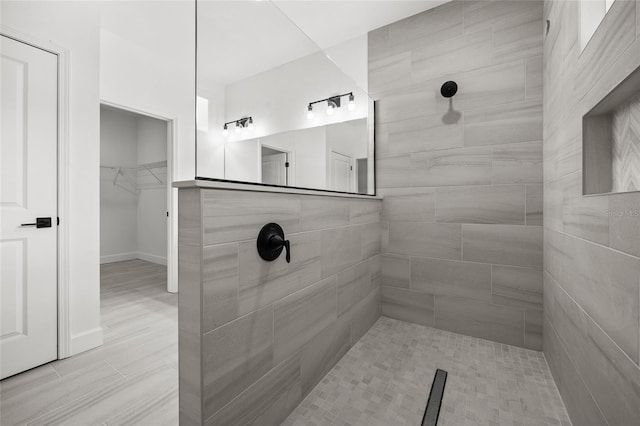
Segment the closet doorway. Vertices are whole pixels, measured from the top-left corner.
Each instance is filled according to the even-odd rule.
[[[167,265],[171,265],[171,228],[169,218],[171,199],[171,166],[172,130],[170,121],[109,105],[102,104],[100,108],[101,127],[100,156],[100,253],[101,272],[108,271],[108,275],[123,276],[128,272],[139,271],[140,276],[136,285],[145,280],[149,281],[153,275],[155,287],[161,285],[164,291],[172,289],[167,280]],[[101,279],[101,291],[111,280]]]

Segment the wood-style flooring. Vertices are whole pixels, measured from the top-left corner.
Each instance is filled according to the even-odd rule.
[[[83,425],[178,425],[178,320],[177,295],[166,292],[166,267],[140,260],[132,260],[101,265],[101,309],[104,345],[73,357],[53,362],[6,379],[0,382],[0,422],[3,426],[28,424]]]

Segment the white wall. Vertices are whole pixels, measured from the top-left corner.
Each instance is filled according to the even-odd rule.
[[[134,258],[138,248],[137,236],[138,206],[138,200],[135,194],[113,184],[117,171],[100,168],[100,263],[105,263]],[[101,165],[120,167],[136,167],[138,128],[137,118],[131,114],[122,113],[109,108],[102,107],[100,115],[100,161]],[[124,177],[119,176],[118,180],[122,182]]]
[[[100,76],[99,35],[100,17],[94,3],[88,2],[58,2],[50,1],[38,2],[2,1],[0,19],[4,30],[11,30],[14,35],[22,34],[33,42],[45,46],[51,43],[68,49],[69,55],[68,158],[68,217],[61,217],[68,231],[70,252],[61,254],[69,267],[68,277],[71,345],[71,353],[78,353],[103,343],[100,322],[99,263],[99,155],[99,80]]]
[[[167,197],[166,174],[158,175],[165,184],[143,189],[139,193],[137,207],[137,257],[149,261],[167,265]],[[166,122],[146,117],[140,117],[137,121],[137,164],[154,163],[167,160],[167,127]],[[153,181],[153,179],[145,178],[145,182]]]
[[[360,36],[334,46],[325,49],[326,54],[347,76],[353,80],[357,87],[364,90],[368,90],[368,33],[365,33]]]
[[[100,63],[100,98],[107,102],[178,121],[174,176],[175,180],[193,179],[195,175],[195,129],[193,124],[195,120],[195,1],[158,1],[128,2],[103,2],[101,12]]]
[[[226,89],[226,121],[233,120],[249,115],[254,118],[255,130],[250,134],[243,134],[236,136],[232,131],[226,140],[231,141],[260,137],[300,129],[320,126],[368,116],[368,98],[364,91],[358,89],[353,81],[347,76],[331,61],[321,51],[230,85]],[[326,105],[317,104],[314,119],[308,120],[306,116],[307,106],[310,102],[353,91],[356,102],[356,111],[347,111],[346,104],[331,116],[325,115]],[[342,98],[345,103],[348,98]]]

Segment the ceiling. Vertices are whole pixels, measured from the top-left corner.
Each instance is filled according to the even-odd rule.
[[[198,0],[198,72],[200,82],[206,85],[224,85],[238,81],[323,49],[334,46],[363,35],[372,30],[444,3],[447,0],[374,0],[362,1],[340,0],[274,0],[270,1],[248,0],[223,1],[213,0]],[[103,3],[102,27],[131,42],[165,56],[173,49],[184,49],[185,40],[191,37],[193,25],[193,2],[185,0],[121,1]]]

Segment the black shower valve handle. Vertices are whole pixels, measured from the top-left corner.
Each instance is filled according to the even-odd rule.
[[[290,264],[290,244],[289,240],[286,240],[279,235],[272,235],[269,239],[269,246],[274,249],[281,248],[279,247],[284,247],[286,251],[286,262]]]
[[[275,223],[268,223],[262,227],[257,239],[257,249],[261,258],[266,261],[272,261],[276,260],[284,248],[286,251],[286,259],[287,263],[290,263],[290,241],[286,239],[282,227]]]

